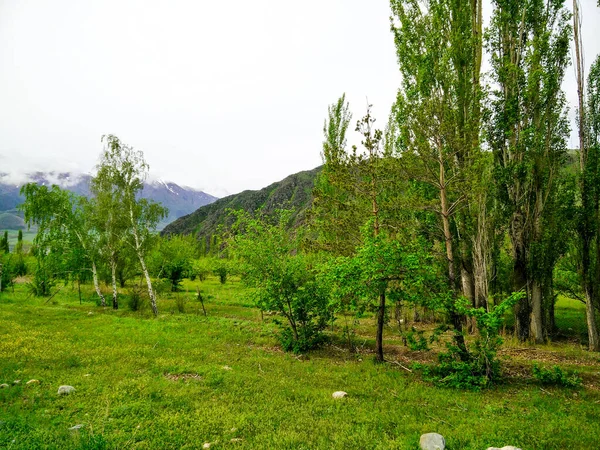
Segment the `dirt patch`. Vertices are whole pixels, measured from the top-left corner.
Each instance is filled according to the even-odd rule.
[[[182,373],[176,374],[166,373],[165,372],[164,377],[172,381],[178,381],[182,380],[186,382],[190,380],[201,380],[202,378],[199,374],[195,373]]]

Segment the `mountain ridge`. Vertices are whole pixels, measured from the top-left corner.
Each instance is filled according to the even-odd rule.
[[[34,182],[40,185],[50,186],[55,184],[78,195],[91,197],[90,185],[91,175],[82,173],[60,172],[41,172],[37,171],[17,179],[6,173],[0,173],[0,213],[4,220],[0,221],[0,229],[18,229],[23,227],[14,224],[20,224],[20,221],[11,216],[16,216],[22,219],[22,215],[14,211],[24,200],[20,193],[21,187],[29,182]],[[176,183],[159,179],[147,181],[141,192],[141,197],[150,199],[160,203],[169,209],[168,215],[159,225],[159,230],[176,219],[192,212],[200,207],[214,202],[218,198],[199,190],[182,187]],[[4,225],[12,224],[11,228]]]
[[[292,209],[293,213],[291,219],[296,224],[303,221],[308,210],[312,204],[313,197],[312,193],[316,179],[322,168],[321,166],[314,169],[298,172],[259,190],[247,190],[219,199],[211,204],[200,207],[195,211],[174,221],[162,230],[161,235],[169,235],[182,234],[187,235],[194,234],[200,242],[205,241],[205,251],[210,250],[211,240],[220,225],[230,225],[227,210],[244,210],[248,212],[254,212],[260,209],[268,215],[278,209]]]

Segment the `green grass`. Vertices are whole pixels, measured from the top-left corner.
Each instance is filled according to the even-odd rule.
[[[211,449],[225,448],[274,449],[356,448],[373,449],[417,449],[420,434],[435,431],[445,436],[449,450],[477,449],[513,445],[526,449],[597,449],[600,432],[600,394],[593,374],[600,371],[600,360],[574,345],[548,346],[535,351],[559,355],[567,366],[576,366],[588,378],[584,390],[539,387],[526,377],[511,378],[511,382],[480,393],[438,389],[419,380],[418,376],[392,364],[374,364],[367,341],[360,355],[352,355],[336,345],[299,357],[278,350],[273,324],[261,322],[260,313],[244,299],[242,286],[235,279],[222,286],[212,277],[205,282],[185,283],[190,292],[161,295],[159,319],[151,318],[147,308],[137,312],[127,311],[125,299],[119,312],[95,306],[89,285],[84,292],[87,301],[80,305],[76,291],[68,287],[46,304],[46,299],[28,298],[23,285],[0,297],[0,382],[12,385],[0,391],[0,448],[160,449],[201,448],[204,442],[212,442]],[[417,358],[423,355],[387,345],[390,358]],[[204,317],[194,294],[197,285],[209,296],[206,305],[208,316]],[[61,398],[56,393],[61,384],[73,385],[78,392]],[[519,358],[516,347],[511,361],[530,368],[534,361],[529,357]],[[177,295],[186,297],[186,313],[179,313],[174,300]],[[346,399],[334,400],[330,394],[339,389],[349,393]],[[366,332],[372,333],[372,319],[364,319],[359,327]],[[394,343],[392,328],[386,330],[387,343]],[[68,430],[79,423],[85,426],[78,431]],[[38,379],[40,384],[25,385],[29,379]]]

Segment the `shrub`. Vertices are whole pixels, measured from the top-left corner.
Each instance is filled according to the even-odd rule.
[[[216,265],[213,269],[213,273],[217,276],[218,276],[221,284],[225,284],[227,280],[228,272],[228,268],[225,262],[219,260],[216,264]]]
[[[458,299],[455,305],[456,312],[476,319],[478,334],[471,348],[461,349],[457,345],[447,344],[448,351],[439,355],[439,362],[436,366],[424,368],[424,377],[438,385],[456,388],[478,390],[486,387],[500,379],[501,375],[499,362],[496,357],[499,348],[503,341],[499,334],[504,321],[505,312],[510,308],[524,295],[521,291],[513,294],[489,312],[481,308],[469,308],[467,299]]]
[[[144,300],[138,287],[134,287],[128,299],[127,304],[128,308],[132,311],[138,311],[143,308]]]
[[[582,386],[582,379],[579,377],[577,372],[573,372],[569,374],[565,373],[557,364],[550,369],[543,368],[534,363],[533,370],[533,377],[540,383],[544,385],[554,385],[574,388]]]
[[[279,337],[283,348],[297,353],[313,348],[323,342],[322,332],[331,318],[331,311],[329,307],[329,294],[324,284],[317,281],[316,272],[309,257],[299,252],[300,235],[291,235],[286,228],[290,213],[280,211],[275,224],[267,222],[264,218],[255,219],[244,213],[240,212],[233,230],[234,234],[229,243],[232,254],[239,258],[243,282],[252,289],[251,294],[257,306],[263,311],[275,311],[283,320],[275,320],[280,327]]]
[[[410,350],[415,351],[425,351],[429,350],[428,340],[425,336],[423,331],[417,331],[413,326],[411,331],[407,331],[403,333],[406,343]]]
[[[175,299],[175,304],[178,312],[181,313],[185,313],[186,299],[184,296],[178,295],[177,295]]]

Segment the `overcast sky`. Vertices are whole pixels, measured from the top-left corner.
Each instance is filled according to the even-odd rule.
[[[0,172],[29,172],[37,170],[92,171],[101,150],[100,136],[111,133],[144,152],[153,176],[202,189],[219,196],[247,189],[259,189],[294,172],[313,168],[321,163],[322,127],[328,105],[346,91],[356,120],[364,111],[367,96],[383,128],[399,82],[393,39],[389,29],[389,0],[306,0],[299,2],[280,0],[161,0],[0,0]],[[600,12],[595,0],[582,0],[586,57],[588,67],[600,50],[600,39],[597,34]],[[575,104],[574,74],[570,68],[565,86],[570,100]]]

